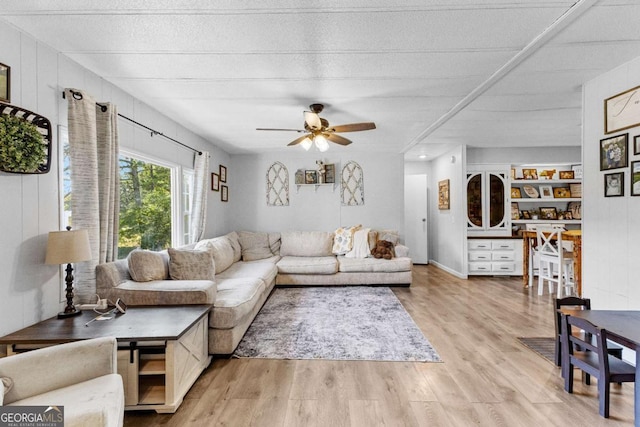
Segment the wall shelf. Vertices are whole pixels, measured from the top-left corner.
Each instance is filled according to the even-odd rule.
[[[312,187],[314,188],[314,192],[317,192],[318,188],[318,187],[322,187],[331,186],[332,188],[332,192],[335,192],[336,183],[323,183],[321,184],[296,184],[296,193],[298,193],[301,187]]]
[[[512,220],[512,224],[547,224],[551,223],[568,224],[581,224],[581,220],[552,220],[548,219],[528,220],[514,220],[516,219]]]
[[[512,198],[511,201],[519,203],[540,203],[549,202],[553,203],[562,202],[581,202],[583,198]]]

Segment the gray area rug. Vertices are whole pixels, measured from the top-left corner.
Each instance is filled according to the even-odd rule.
[[[555,364],[555,339],[552,337],[519,337],[518,340],[524,345],[540,355],[549,361]]]
[[[238,357],[285,359],[312,359],[441,362],[440,357],[413,321],[392,291],[387,287],[328,287],[276,288],[255,319],[234,353]]]

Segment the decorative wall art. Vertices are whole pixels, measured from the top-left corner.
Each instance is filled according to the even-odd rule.
[[[605,117],[605,134],[609,134],[618,131],[630,128],[640,124],[640,86],[638,86],[608,98],[604,101]]]
[[[360,165],[354,161],[348,161],[341,170],[341,205],[346,206],[357,206],[364,205],[364,196],[363,171]]]
[[[211,173],[211,183],[212,191],[219,191],[220,189],[220,177],[218,173]]]
[[[553,189],[551,185],[540,185],[539,188],[540,194],[540,198],[545,199],[550,199],[554,198]]]
[[[47,118],[25,109],[7,104],[0,104],[0,171],[24,174],[41,174],[49,172],[51,163],[52,137],[51,123]]]
[[[569,171],[559,171],[559,179],[563,180],[564,179],[574,179],[574,175],[575,175],[573,170]]]
[[[305,170],[301,169],[298,169],[295,174],[295,184],[299,185],[304,184],[305,184]]]
[[[631,196],[640,196],[640,161],[635,161],[631,163]]]
[[[279,162],[274,162],[269,168],[266,175],[266,198],[267,206],[289,206],[289,175],[287,167]]]
[[[0,102],[10,103],[10,67],[6,65],[0,63]]]
[[[438,206],[439,210],[446,210],[450,209],[450,187],[449,189],[450,181],[447,179],[438,182]]]
[[[306,170],[305,173],[305,184],[317,184],[318,182],[318,172],[315,170]]]
[[[625,134],[607,138],[600,140],[600,170],[607,170],[628,167],[628,134]]]
[[[571,197],[571,193],[569,188],[563,187],[554,187],[553,190],[553,197],[556,198],[569,198]]]
[[[519,206],[517,202],[512,202],[511,205],[511,218],[512,220],[516,220],[520,219],[520,215]]]
[[[325,164],[325,182],[328,183],[335,183],[335,164]]]
[[[522,198],[521,189],[518,187],[511,187],[511,198]]]
[[[221,201],[224,202],[228,202],[229,198],[229,190],[227,185],[221,185]]]
[[[634,150],[633,154],[635,155],[639,155],[640,153],[640,135],[638,136],[634,136]]]
[[[620,197],[624,196],[624,172],[615,172],[615,173],[604,174],[604,193],[605,197]]]
[[[227,170],[226,166],[220,165],[219,168],[219,172],[220,182],[225,183],[227,182]]]
[[[538,169],[530,168],[526,168],[522,170],[524,179],[527,180],[536,180],[538,179],[537,170]]]
[[[546,220],[556,220],[557,218],[557,211],[555,207],[541,207],[540,210],[540,218]]]

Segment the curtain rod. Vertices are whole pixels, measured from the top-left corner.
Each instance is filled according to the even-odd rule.
[[[202,156],[203,152],[199,150],[191,147],[179,141],[151,128],[132,119],[119,113],[118,112],[118,116],[133,123],[150,131],[152,136],[158,135],[163,137],[171,141],[195,152]],[[79,100],[83,99],[82,93],[69,89],[75,99]],[[100,107],[102,112],[107,112],[107,106],[103,104],[96,102],[96,105]],[[62,92],[62,97],[66,98],[65,92]]]

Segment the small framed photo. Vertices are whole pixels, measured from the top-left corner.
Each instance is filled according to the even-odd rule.
[[[559,179],[574,179],[574,171],[572,170],[570,171],[559,171]]]
[[[229,194],[229,190],[227,185],[221,185],[221,201],[224,202],[228,202]]]
[[[295,173],[295,184],[305,184],[305,171],[302,169],[298,169]]]
[[[317,171],[315,170],[306,170],[305,173],[305,183],[308,184],[317,184],[318,182]]]
[[[220,177],[218,173],[211,173],[211,186],[212,191],[219,191],[220,189]]]
[[[640,161],[635,161],[631,163],[631,196],[640,196]]]
[[[540,185],[539,188],[540,193],[540,197],[543,199],[550,199],[554,198],[554,196],[553,189],[551,185]]]
[[[512,220],[516,220],[520,219],[520,215],[519,206],[517,202],[512,202],[511,205],[511,218]]]
[[[537,169],[533,168],[525,168],[521,171],[523,172],[523,176],[525,180],[537,180],[538,178]]]
[[[450,179],[445,179],[447,180],[442,180],[438,182],[438,210],[446,210],[450,209]]]
[[[640,122],[639,118],[640,116],[640,86],[638,86],[617,94],[609,98],[605,99],[604,103],[605,115],[605,134],[607,134],[637,126]]]
[[[511,187],[511,198],[522,198],[521,189],[518,187]]]
[[[571,192],[569,188],[561,187],[554,187],[553,190],[553,194],[554,198],[570,198],[571,196]]]
[[[521,212],[521,218],[526,220],[531,219],[530,211],[524,210],[522,211]]]
[[[541,207],[540,209],[540,213],[541,219],[548,220],[557,220],[557,211],[555,207]]]
[[[10,67],[6,65],[0,63],[0,102],[4,102],[9,103],[10,101]]]
[[[615,172],[615,173],[604,174],[605,197],[619,197],[624,196],[624,172]]]
[[[577,165],[572,165],[571,168],[574,173],[574,179],[582,179],[583,177],[583,168],[581,164],[575,164]]]
[[[220,182],[225,183],[227,182],[227,170],[226,166],[220,165],[219,168],[219,176]]]
[[[634,136],[634,150],[633,154],[635,155],[639,155],[640,153],[640,135],[636,136]]]
[[[627,167],[628,165],[628,134],[625,134],[607,138],[600,140],[600,170],[608,170]]]

